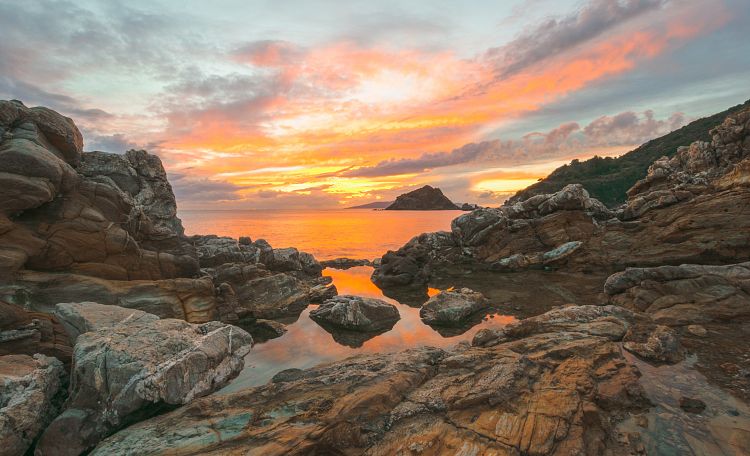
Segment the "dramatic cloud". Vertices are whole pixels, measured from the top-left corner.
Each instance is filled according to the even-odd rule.
[[[595,38],[616,27],[647,12],[662,6],[666,0],[593,0],[573,14],[560,18],[548,18],[536,27],[524,32],[517,38],[506,45],[488,50],[486,57],[495,62],[500,76],[504,77],[559,54]]]
[[[702,82],[720,71],[740,82],[750,71],[750,59],[745,51],[747,4],[738,0],[621,0],[496,2],[492,5],[442,4],[420,0],[412,2],[289,3],[277,7],[255,0],[230,7],[221,0],[186,10],[180,2],[136,0],[128,2],[74,1],[0,2],[0,97],[21,99],[29,105],[46,105],[74,118],[84,134],[86,149],[122,150],[145,147],[159,154],[172,175],[181,204],[230,207],[350,205],[379,197],[388,199],[409,186],[437,183],[459,201],[481,194],[497,195],[541,176],[562,160],[599,154],[615,154],[684,123],[686,118],[668,113],[708,114]],[[659,103],[631,104],[636,95],[657,93],[676,101],[667,107]],[[692,52],[690,62],[706,59],[706,64],[685,69],[670,60],[685,48]],[[701,49],[700,42],[733,26],[735,37]],[[728,99],[738,94],[738,82],[722,95]]]
[[[674,113],[666,120],[655,120],[653,111],[648,110],[640,115],[633,112],[625,112],[612,116],[602,116],[581,128],[577,122],[567,122],[546,133],[534,132],[525,135],[521,140],[509,141],[494,140],[468,144],[449,152],[427,153],[413,159],[387,160],[372,166],[358,168],[339,172],[340,176],[369,177],[421,173],[432,169],[476,162],[486,163],[490,162],[498,166],[507,166],[567,156],[574,149],[582,149],[600,146],[635,146],[681,127],[689,121],[683,113]]]

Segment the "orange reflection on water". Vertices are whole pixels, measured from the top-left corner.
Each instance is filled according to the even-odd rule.
[[[363,353],[374,353],[391,352],[413,347],[424,346],[449,347],[463,340],[470,340],[479,329],[501,327],[516,321],[512,315],[489,314],[478,324],[462,334],[449,337],[444,337],[433,328],[423,323],[419,317],[419,308],[409,307],[384,296],[381,292],[369,279],[373,269],[369,267],[356,267],[346,270],[325,270],[324,275],[331,275],[340,295],[351,294],[382,299],[392,303],[398,307],[401,318],[391,330],[367,340],[358,348],[342,345],[335,341],[332,335],[309,318],[309,311],[316,306],[311,306],[304,310],[298,320],[287,327],[288,332],[281,337],[255,346],[246,359],[246,366],[242,373],[225,391],[235,391],[241,388],[263,384],[279,371],[291,368],[307,368],[318,364],[337,360]],[[440,291],[433,288],[428,292],[434,294]]]

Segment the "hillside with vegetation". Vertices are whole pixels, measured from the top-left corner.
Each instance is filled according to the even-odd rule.
[[[708,117],[698,119],[681,128],[661,137],[654,139],[623,155],[615,158],[597,156],[585,161],[574,160],[570,163],[556,169],[547,177],[519,192],[508,201],[509,204],[525,200],[534,195],[557,192],[566,185],[574,183],[581,183],[591,195],[611,208],[625,202],[627,190],[636,182],[646,176],[649,166],[657,159],[663,156],[674,156],[678,147],[688,145],[696,140],[710,141],[709,130],[720,124],[728,115],[736,112],[750,105],[750,99],[744,103]]]

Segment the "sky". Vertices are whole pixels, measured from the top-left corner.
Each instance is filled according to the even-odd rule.
[[[154,0],[103,1],[0,0],[0,99],[19,99],[28,106],[45,105],[73,118],[84,135],[84,149],[121,153],[132,148],[144,148],[161,156],[182,209],[336,208],[392,198],[426,184],[440,187],[453,201],[495,205],[572,159],[619,155],[702,116],[713,114],[750,98],[750,3],[746,0],[480,0],[342,1]]]

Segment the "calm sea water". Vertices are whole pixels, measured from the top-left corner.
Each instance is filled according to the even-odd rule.
[[[388,250],[396,250],[414,236],[424,232],[449,230],[451,220],[460,215],[462,211],[405,211],[332,210],[324,211],[179,211],[187,234],[213,234],[236,237],[249,236],[253,239],[265,238],[274,248],[292,246],[311,253],[321,260],[343,257],[372,259],[379,257]],[[317,306],[312,305],[303,311],[297,320],[287,326],[287,333],[276,339],[257,344],[246,358],[244,371],[223,392],[229,392],[266,383],[278,372],[290,368],[308,368],[323,362],[335,361],[360,353],[388,352],[423,345],[447,347],[463,340],[470,340],[478,329],[485,327],[501,327],[516,319],[511,316],[498,314],[491,311],[477,319],[477,325],[460,334],[439,332],[421,321],[418,308],[403,304],[385,296],[370,280],[372,267],[357,267],[346,270],[325,269],[322,274],[332,277],[340,295],[350,294],[381,299],[398,306],[401,318],[390,331],[364,340],[358,338],[356,333],[330,333],[309,318],[309,312]],[[431,295],[439,290],[429,289]]]
[[[261,238],[267,240],[274,248],[293,247],[311,253],[320,260],[342,257],[371,259],[379,257],[388,250],[395,250],[420,233],[450,229],[450,221],[462,214],[462,211],[379,211],[363,209],[344,209],[340,210],[295,211],[205,211],[181,210],[178,215],[183,221],[187,234],[214,234],[233,237],[250,236],[253,240]]]
[[[255,346],[245,360],[245,368],[235,381],[225,388],[225,392],[236,391],[243,388],[265,384],[278,372],[291,368],[307,368],[322,363],[346,358],[361,353],[391,352],[418,346],[448,347],[464,340],[470,340],[480,328],[501,327],[516,320],[513,316],[498,314],[492,311],[483,316],[479,323],[461,334],[445,336],[421,321],[418,308],[407,306],[387,297],[368,279],[373,271],[371,267],[357,267],[346,270],[325,269],[323,274],[331,276],[340,294],[350,294],[381,299],[396,305],[399,311],[401,318],[391,330],[365,341],[358,347],[352,347],[351,336],[358,336],[349,332],[331,334],[309,318],[309,312],[318,306],[312,305],[304,310],[297,321],[287,326],[287,333],[280,337]],[[438,290],[430,290],[431,295]]]

